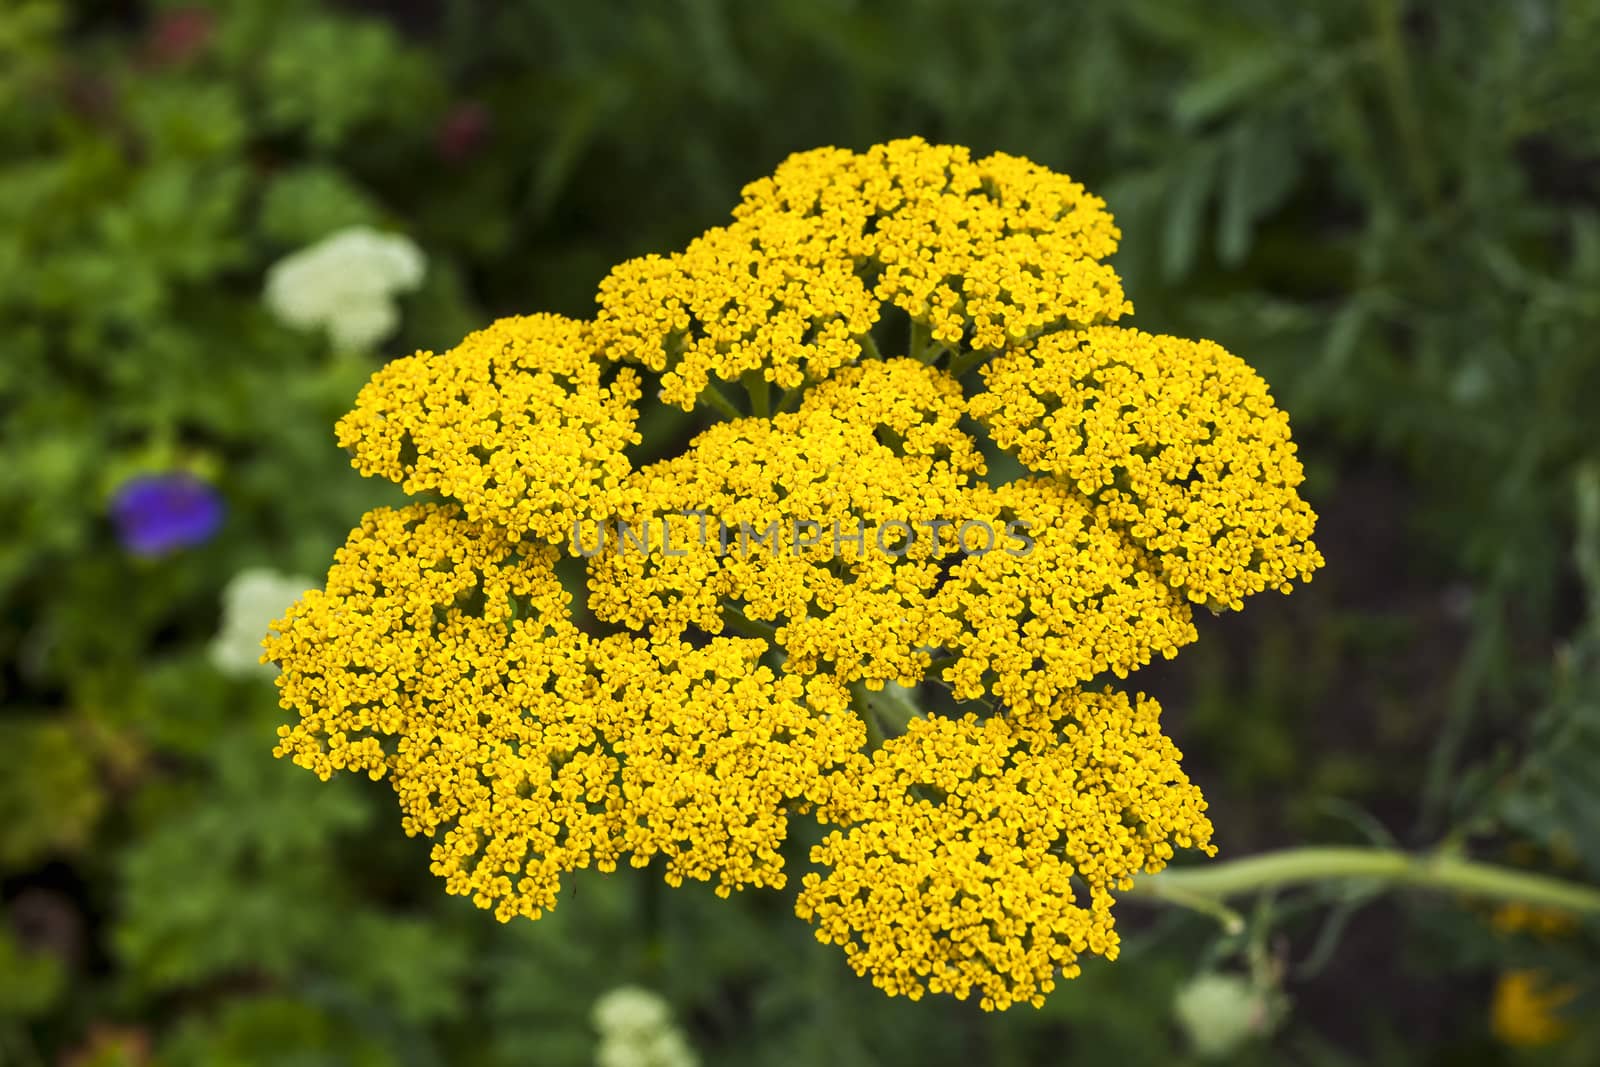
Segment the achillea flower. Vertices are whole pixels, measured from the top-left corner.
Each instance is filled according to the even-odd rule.
[[[634,360],[663,373],[661,400],[689,409],[712,376],[732,382],[751,372],[789,390],[857,359],[886,301],[929,328],[935,341],[990,351],[1054,328],[1114,320],[1131,310],[1113,270],[1101,261],[1114,252],[1119,235],[1102,203],[1077,184],[1021,158],[998,154],[973,162],[967,150],[904,139],[860,155],[829,148],[793,156],[773,176],[747,186],[734,223],[710,231],[679,254],[635,259],[616,268],[600,286],[597,331],[608,358]]]
[[[843,945],[853,968],[887,992],[919,998],[924,991],[979,995],[984,1008],[1002,1010],[1021,1000],[1039,1005],[1059,977],[1075,977],[1082,953],[1116,958],[1119,943],[1111,919],[1112,893],[1139,871],[1159,871],[1176,847],[1208,847],[1211,830],[1201,795],[1178,768],[1179,752],[1158,730],[1158,703],[1108,691],[1072,694],[1051,710],[988,717],[922,718],[840,776],[820,814],[823,822],[841,825],[812,855],[827,873],[806,875],[797,911],[818,924],[818,939]]]
[[[1304,478],[1284,413],[1274,407],[1265,383],[1244,362],[1216,345],[1107,326],[1054,335],[1002,354],[982,369],[986,391],[972,398],[971,413],[986,424],[997,445],[1012,450],[1027,467],[1053,474],[1102,508],[1108,518],[1154,555],[1160,575],[1195,601],[1238,610],[1244,597],[1272,587],[1287,592],[1294,580],[1307,577],[1323,562],[1310,538],[1315,516],[1295,491]]]
[[[786,216],[768,225],[737,223],[709,231],[680,253],[669,257],[649,256],[619,265],[601,284],[596,332],[608,358],[635,361],[661,374],[661,401],[691,409],[712,375],[732,382],[751,372],[790,390],[859,358],[860,340],[876,322],[878,305],[855,270],[853,258],[828,221]]]
[[[1108,672],[1124,678],[1159,653],[1168,658],[1197,637],[1187,604],[1155,573],[1148,556],[1099,511],[1061,482],[1031,478],[1001,486],[990,494],[987,510],[975,516],[991,529],[1014,525],[1029,530],[1033,545],[1025,555],[993,551],[964,558],[956,564],[931,603],[928,643],[948,649],[956,657],[942,675],[959,700],[980,700],[990,693],[1014,709],[1049,708],[1059,695]]]
[[[424,352],[388,363],[359,394],[355,409],[338,423],[337,436],[363,474],[386,476],[413,494],[433,490],[460,501],[467,515],[552,541],[566,537],[574,523],[613,513],[617,484],[631,471],[622,449],[640,441],[634,429],[639,388],[634,370],[618,369],[604,385],[588,325],[552,314],[502,319],[442,354]]]
[[[208,542],[221,527],[224,516],[223,500],[212,487],[195,476],[180,472],[132,477],[117,489],[111,503],[112,517],[122,544],[132,555],[157,556]]]
[[[423,254],[409,238],[359,226],[342,230],[275,263],[267,275],[264,297],[269,309],[284,322],[300,329],[326,331],[331,342],[339,348],[365,352],[393,332],[400,320],[394,295],[419,287],[427,265]]]
[[[555,547],[467,521],[454,507],[417,506],[373,511],[340,550],[324,590],[309,592],[267,640],[268,653],[281,664],[284,702],[303,710],[299,724],[280,728],[277,752],[323,777],[349,769],[392,780],[408,832],[439,836],[432,863],[451,893],[469,895],[504,919],[519,914],[535,918],[554,905],[561,874],[593,865],[609,871],[625,856],[637,867],[663,856],[668,882],[717,879],[721,894],[748,885],[781,887],[785,881],[777,848],[787,834],[786,809],[806,807],[823,794],[826,772],[862,746],[863,728],[842,688],[825,680],[776,675],[760,663],[764,642],[720,637],[700,647],[621,633],[597,640],[579,631],[568,615],[569,596],[554,575]]]
[[[623,513],[629,529],[667,523],[669,545],[652,544],[648,553],[619,542],[591,562],[590,609],[606,621],[680,635],[688,628],[721,633],[728,612],[779,627],[774,639],[787,653],[786,669],[809,676],[824,663],[844,682],[922,681],[928,667],[933,593],[941,578],[939,554],[954,552],[955,522],[948,522],[936,542],[925,523],[969,512],[988,490],[974,481],[983,464],[970,437],[955,426],[960,414],[960,387],[947,375],[914,361],[894,360],[849,368],[811,392],[798,412],[728,422],[705,431],[682,456],[641,469],[630,488],[636,505]],[[886,432],[899,441],[887,445],[879,437]]]
[[[1037,336],[1049,329],[1114,320],[1132,311],[1114,271],[1103,262],[1115,251],[1120,235],[1103,203],[1071,179],[1019,157],[998,153],[974,162],[967,149],[907,139],[875,147],[862,155],[827,148],[790,157],[772,177],[748,185],[737,216],[770,224],[797,216],[819,218],[860,258],[860,270],[877,275],[874,294],[930,328],[934,341],[984,352]]]
[[[1189,601],[1237,608],[1248,594],[1307,578],[1320,564],[1285,419],[1249,368],[1211,343],[1159,338],[1110,324],[1132,311],[1107,260],[1119,236],[1102,203],[1073,182],[1024,160],[907,140],[856,153],[831,148],[796,156],[747,190],[734,218],[677,253],[623,263],[602,282],[593,323],[542,315],[502,320],[442,354],[418,353],[380,370],[338,429],[358,468],[447,500],[370,513],[337,556],[324,589],[306,594],[266,643],[295,724],[281,728],[278,753],[321,775],[357,770],[393,783],[406,831],[433,837],[433,866],[448,888],[509,919],[554,907],[566,871],[657,863],[668,881],[711,880],[720,893],[787,883],[780,847],[792,818],[811,813],[831,830],[803,875],[796,911],[889,994],[976,996],[990,1009],[1039,1000],[1087,954],[1116,955],[1112,901],[1137,873],[1158,871],[1178,848],[1211,849],[1204,802],[1159,727],[1156,703],[1098,687],[1194,640]],[[636,466],[638,404],[645,397],[723,414],[675,456]],[[1029,468],[1023,479],[997,484],[986,474],[983,434]],[[890,683],[930,699],[922,710],[885,713]],[[718,382],[745,387],[749,413],[734,409]]]

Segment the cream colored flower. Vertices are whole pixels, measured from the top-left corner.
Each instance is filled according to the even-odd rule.
[[[222,594],[222,618],[220,627],[208,650],[211,663],[219,672],[236,678],[271,677],[276,673],[276,666],[261,663],[262,641],[272,624],[302,595],[317,584],[314,580],[298,576],[286,576],[267,568],[252,568],[238,572],[226,585]]]
[[[264,297],[270,310],[285,323],[303,329],[324,329],[336,348],[355,350],[370,349],[394,331],[400,319],[394,296],[418,288],[427,268],[423,252],[404,235],[386,234],[364,227],[350,227],[279,260],[268,272]]]
[[[609,991],[596,1001],[592,1013],[593,1022],[602,1037],[596,1052],[596,1067],[697,1067],[699,1060],[672,1019],[670,1005],[659,995],[640,987],[622,986]]]

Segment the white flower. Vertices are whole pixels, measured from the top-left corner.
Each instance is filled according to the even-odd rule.
[[[406,236],[381,233],[366,227],[349,227],[280,260],[268,270],[264,298],[271,311],[287,324],[304,329],[325,329],[336,348],[366,351],[388,336],[398,324],[399,314],[394,295],[420,286],[427,262],[421,250]]]
[[[1173,1005],[1174,1014],[1197,1055],[1204,1059],[1222,1059],[1230,1056],[1247,1042],[1271,1034],[1281,1019],[1282,1009],[1274,990],[1260,986],[1245,975],[1209,972],[1197,976],[1177,991]]]
[[[222,593],[222,619],[219,631],[209,647],[209,659],[218,672],[237,678],[270,677],[276,672],[273,666],[261,663],[262,641],[271,627],[302,594],[317,584],[312,580],[296,576],[285,576],[271,569],[254,568],[240,571],[228,583]]]
[[[679,1031],[673,1027],[635,1040],[616,1036],[603,1038],[596,1052],[596,1067],[698,1067],[698,1059]]]
[[[596,1052],[596,1067],[698,1067],[698,1059],[679,1030],[673,1023],[669,1004],[657,994],[639,987],[623,986],[609,991],[597,1000],[592,1011],[593,1022],[602,1037]]]
[[[649,1033],[671,1025],[671,1008],[666,1000],[654,992],[635,986],[621,986],[608,991],[595,1002],[592,1012],[593,1025],[603,1035],[635,1035]]]

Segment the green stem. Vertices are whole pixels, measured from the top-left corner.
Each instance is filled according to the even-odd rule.
[[[778,628],[770,624],[749,618],[735,608],[725,607],[723,611],[724,626],[743,636],[771,641],[775,639]]]
[[[882,355],[875,339],[870,332],[862,335],[857,335],[856,338],[862,350],[863,356],[872,359],[883,359]]]
[[[698,402],[729,419],[738,419],[744,417],[742,413],[715,386],[708,383],[697,398]]]
[[[1214,918],[1228,935],[1236,935],[1245,929],[1246,923],[1243,915],[1216,898],[1161,882],[1161,875],[1136,880],[1135,889],[1121,893],[1121,898],[1154,903],[1165,903],[1178,906]]]
[[[800,406],[806,390],[804,384],[786,391],[777,407],[779,413],[795,411]]]
[[[742,375],[742,383],[749,397],[752,414],[759,417],[767,417],[770,413],[770,391],[769,382],[760,370],[751,370]]]
[[[875,748],[881,746],[886,738],[904,734],[910,721],[923,713],[912,698],[912,691],[893,682],[885,683],[882,689],[875,691],[868,689],[864,683],[857,682],[850,686],[852,704],[866,724],[870,747]]]
[[[913,319],[910,323],[910,331],[907,354],[912,358],[925,362],[931,335],[931,326]]]
[[[1559,909],[1579,913],[1600,913],[1600,889],[1535,873],[1495,866],[1440,852],[1416,854],[1386,848],[1342,847],[1305,847],[1272,852],[1214,864],[1174,869],[1136,880],[1131,895],[1182,903],[1174,893],[1186,899],[1205,898],[1216,903],[1230,897],[1310,883],[1350,880],[1373,881],[1393,888],[1416,888]]]
[[[886,739],[885,735],[874,708],[870,702],[870,694],[860,682],[852,684],[849,688],[852,706],[863,722],[867,737],[867,747],[869,752],[875,751],[883,745]]]
[[[896,735],[904,733],[911,720],[923,714],[913,699],[913,691],[894,682],[886,682],[881,690],[874,692],[867,690],[866,699],[885,726],[892,729]]]
[[[953,354],[947,371],[954,377],[959,379],[983,362],[988,357],[989,353],[982,351],[969,351],[969,352]]]

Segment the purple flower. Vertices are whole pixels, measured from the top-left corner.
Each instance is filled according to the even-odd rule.
[[[216,533],[222,523],[224,503],[214,489],[191,474],[176,472],[134,477],[121,485],[114,494],[111,509],[120,540],[128,551],[138,556],[155,556],[177,549],[204,543]]]

